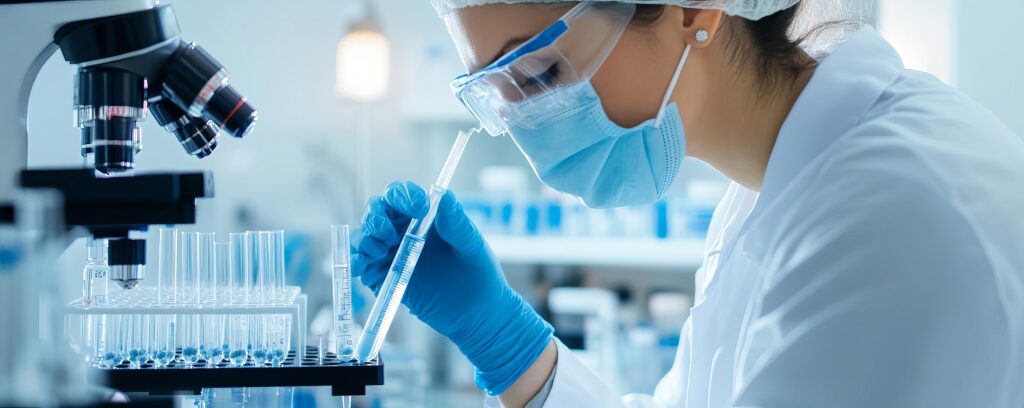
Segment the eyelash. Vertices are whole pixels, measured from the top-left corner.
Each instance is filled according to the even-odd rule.
[[[558,76],[559,72],[558,63],[551,65],[549,68],[540,74],[526,78],[519,85],[521,89],[528,90],[531,88],[539,87],[543,87],[542,89],[550,86]]]

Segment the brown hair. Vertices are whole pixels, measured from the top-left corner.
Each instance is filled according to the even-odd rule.
[[[759,82],[767,90],[779,81],[794,80],[809,69],[815,67],[817,62],[802,50],[801,45],[808,36],[792,39],[790,35],[802,2],[794,6],[777,12],[758,20],[751,20],[739,17],[728,16],[724,28],[729,29],[728,43],[732,51],[733,62],[742,66],[751,65],[756,67],[756,73],[759,77]],[[663,14],[666,6],[661,4],[643,4],[638,6],[630,24],[642,27],[655,23]]]

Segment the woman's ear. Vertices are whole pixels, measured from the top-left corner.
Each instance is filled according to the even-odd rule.
[[[713,9],[682,8],[684,15],[682,22],[682,28],[686,42],[695,48],[704,48],[713,43],[721,26],[724,14],[721,10]]]

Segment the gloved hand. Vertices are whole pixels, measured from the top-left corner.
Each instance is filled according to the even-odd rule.
[[[450,190],[441,198],[435,220],[402,301],[413,315],[452,341],[476,368],[476,384],[492,395],[501,394],[531,366],[550,341],[553,330],[519,294],[509,287],[499,264],[477,228],[469,219]],[[396,182],[389,185],[384,195],[373,198],[369,201],[362,228],[353,235],[353,274],[378,293],[411,219],[425,216],[429,206],[427,192],[412,182]]]

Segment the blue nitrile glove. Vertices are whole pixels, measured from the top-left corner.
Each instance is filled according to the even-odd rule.
[[[550,340],[553,330],[520,295],[508,285],[501,268],[481,234],[449,190],[441,199],[434,223],[402,301],[413,315],[452,341],[476,368],[476,384],[493,396],[502,393],[518,379],[540,355]],[[372,198],[369,202],[362,228],[353,237],[353,274],[361,276],[363,283],[378,292],[412,216],[418,219],[427,213],[429,204],[426,191],[412,182],[396,182],[389,185],[384,195]]]

